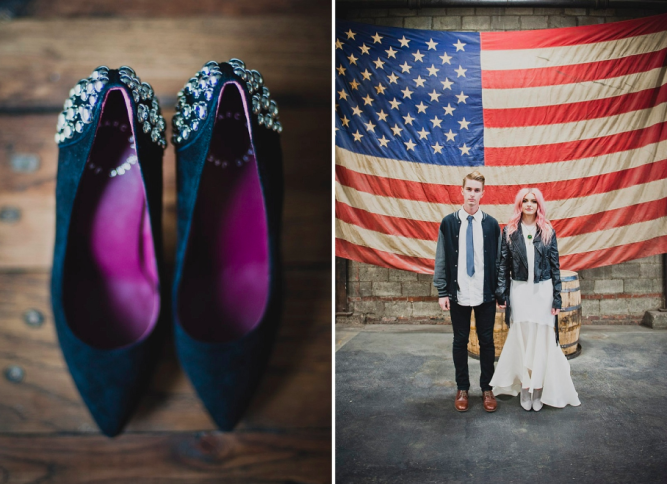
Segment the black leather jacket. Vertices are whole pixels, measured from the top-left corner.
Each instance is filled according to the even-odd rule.
[[[526,248],[520,223],[518,229],[510,237],[510,243],[507,242],[507,226],[503,229],[500,253],[498,261],[498,282],[496,288],[496,298],[501,305],[509,301],[509,291],[511,279],[522,281],[528,281],[528,266]],[[560,309],[562,305],[561,292],[561,283],[559,263],[559,256],[555,231],[548,246],[544,244],[538,230],[533,242],[535,250],[534,269],[534,284],[552,278],[553,286],[553,308]]]

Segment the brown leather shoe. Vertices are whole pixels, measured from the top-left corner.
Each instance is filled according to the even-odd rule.
[[[492,391],[483,391],[483,405],[486,412],[492,412],[496,411],[497,407],[497,402],[494,396]]]
[[[455,409],[460,412],[464,412],[468,410],[468,391],[464,390],[458,390],[456,395],[455,404]]]

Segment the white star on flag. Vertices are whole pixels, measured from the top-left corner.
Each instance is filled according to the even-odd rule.
[[[364,135],[360,134],[358,130],[357,131],[356,133],[353,133],[354,141],[359,142],[360,142]]]
[[[372,105],[372,104],[374,101],[370,96],[368,93],[367,96],[361,99],[365,100],[364,101],[364,105]]]
[[[381,40],[385,37],[380,36],[376,31],[376,34],[373,36],[372,37],[374,41],[374,45],[376,43],[381,43]]]
[[[456,48],[457,53],[460,49],[460,51],[465,51],[464,46],[468,44],[462,43],[461,42],[461,41],[457,39],[457,43],[453,44]]]
[[[403,97],[404,99],[406,98],[411,99],[411,94],[415,91],[410,91],[409,86],[408,88],[407,85],[405,89],[401,91],[403,93]]]
[[[436,76],[437,78],[437,72],[440,70],[436,68],[435,67],[433,63],[432,66],[429,68],[426,69],[429,71],[429,76]]]
[[[378,141],[382,147],[386,147],[390,140],[386,139],[384,135],[383,134],[382,138],[378,138]]]
[[[399,136],[402,131],[402,127],[401,129],[396,123],[391,129],[393,132],[394,136]]]
[[[464,95],[463,91],[462,90],[460,95],[456,95],[454,96],[458,98],[458,103],[464,102],[462,103],[466,104],[466,101],[465,101],[469,96]]]
[[[444,146],[439,145],[439,142],[436,142],[436,144],[431,146],[434,150],[434,154],[441,153]]]
[[[401,40],[400,38],[399,41],[401,43],[401,47],[408,47],[410,40],[406,39],[404,35]]]
[[[444,52],[442,56],[439,56],[440,59],[442,59],[442,64],[444,64],[446,63],[451,65],[450,59],[451,61],[452,57],[450,56],[445,52]]]
[[[430,120],[433,125],[433,128],[438,127],[440,127],[442,120],[441,120],[436,116],[431,120]]]
[[[413,140],[408,140],[408,142],[404,142],[405,145],[407,150],[411,150],[414,151],[414,147],[417,145],[411,141]]]
[[[453,112],[456,108],[451,106],[451,103],[447,103],[449,104],[445,107],[442,108],[445,110],[445,115],[452,115],[453,117]]]
[[[418,113],[425,113],[428,106],[423,104],[423,100],[419,105],[416,105],[417,109],[418,109]]]
[[[467,70],[468,69],[463,69],[461,65],[460,64],[458,69],[454,69],[457,74],[457,78],[460,77],[465,77],[465,73]]]
[[[457,121],[460,125],[460,129],[464,129],[468,130],[468,125],[471,123],[465,120],[467,119],[463,118],[462,121]]]
[[[361,46],[359,46],[360,51],[361,49],[362,54],[369,54],[370,48],[364,44]]]
[[[376,86],[375,85],[376,94],[384,94],[384,92],[386,88],[380,83]]]
[[[427,137],[430,133],[428,132],[422,127],[421,131],[416,132],[419,134],[421,140],[422,139],[427,139]]]
[[[415,62],[423,62],[423,60],[424,54],[421,54],[419,50],[415,53],[412,53],[415,59]]]
[[[450,82],[448,78],[444,78],[446,79],[444,81],[440,81],[443,86],[443,90],[447,89],[451,90],[451,86],[453,83],[451,80]]]
[[[414,83],[415,82],[417,87],[423,87],[426,80],[421,78],[420,74],[417,79],[413,79]]]
[[[381,109],[379,113],[377,113],[379,120],[387,122],[386,121],[386,117],[387,119],[388,114],[384,113],[383,109],[382,111]]]
[[[434,42],[432,38],[429,40],[430,41],[425,43],[428,45],[428,50],[436,50],[436,45],[437,47],[438,43]]]
[[[386,52],[388,57],[391,58],[396,58],[396,55],[397,51],[394,51],[391,45],[389,49],[384,52]]]
[[[437,93],[434,88],[433,92],[428,94],[430,96],[431,100],[431,101],[438,102],[441,95],[442,94]]]
[[[368,123],[364,123],[366,127],[367,131],[375,132],[374,131],[374,129],[376,125],[371,122],[370,119]]]
[[[404,64],[399,66],[402,70],[402,73],[410,73],[410,71],[412,67],[406,61]]]
[[[407,125],[411,125],[415,118],[412,118],[410,114],[408,112],[407,116],[403,116],[404,122]]]
[[[461,151],[461,155],[469,155],[470,147],[467,147],[465,143],[464,143],[463,147],[459,147],[459,148]]]
[[[339,91],[338,90],[339,97],[340,95],[339,99],[347,100],[348,94],[343,90]]]
[[[356,61],[359,59],[355,57],[354,54],[350,54],[352,55],[348,56],[348,59],[351,65],[356,65]]]
[[[385,63],[378,57],[379,58],[375,61],[374,61],[376,69],[384,69],[384,65]]]
[[[454,139],[457,134],[452,132],[451,128],[448,133],[444,133],[447,138],[447,141],[454,141]]]
[[[391,101],[389,102],[392,108],[393,109],[397,109],[398,111],[398,106],[403,103],[396,100],[398,99],[394,98],[393,101]]]
[[[362,113],[361,108],[360,110],[358,106],[356,106],[352,108],[354,116],[355,115],[361,116]]]
[[[346,32],[348,41],[350,39],[355,40],[355,37],[356,33],[355,33],[349,29],[347,33]]]
[[[342,50],[343,43],[338,39],[336,39],[335,45],[336,49],[340,49]]]
[[[342,119],[341,117],[341,122],[343,126],[347,127],[349,125],[349,121],[351,121],[344,115]]]
[[[393,83],[397,83],[398,77],[392,72],[393,73],[389,76],[387,76],[389,80],[390,84]]]
[[[362,72],[361,73],[364,80],[370,80],[372,73],[369,72],[368,69],[367,69]]]

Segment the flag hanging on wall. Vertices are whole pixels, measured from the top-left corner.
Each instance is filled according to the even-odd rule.
[[[521,187],[538,187],[546,197],[548,215],[557,233],[562,268],[572,270],[588,269],[667,252],[667,15],[601,25],[533,31],[471,33],[391,28],[337,21],[335,46],[336,212],[336,255],[361,262],[422,273],[433,273],[438,228],[443,217],[462,206],[461,185],[463,177],[477,168],[487,179],[481,208],[504,225],[511,215],[514,197]]]

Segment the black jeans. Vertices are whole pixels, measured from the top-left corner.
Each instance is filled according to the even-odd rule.
[[[480,363],[481,369],[480,384],[482,391],[491,390],[490,382],[494,372],[494,366],[495,350],[493,338],[493,330],[496,311],[496,301],[487,302],[475,307],[458,305],[455,301],[451,301],[450,312],[454,334],[453,347],[453,356],[456,372],[456,381],[458,390],[469,390],[470,385],[468,367],[468,355],[467,348],[470,330],[471,311],[475,310],[476,326],[480,347]]]

